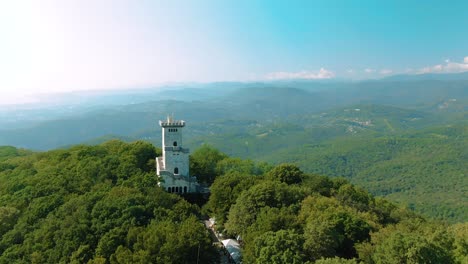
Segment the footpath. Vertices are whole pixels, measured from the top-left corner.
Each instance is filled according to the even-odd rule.
[[[220,261],[219,263],[224,264],[230,264],[235,262],[232,262],[229,256],[229,254],[222,243],[222,238],[218,237],[212,226],[211,222],[208,220],[204,220],[205,227],[209,230],[212,237],[213,241],[215,241],[216,246],[218,250]]]

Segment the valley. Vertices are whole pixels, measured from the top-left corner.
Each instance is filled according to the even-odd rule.
[[[321,83],[313,82],[261,84],[257,83],[247,84],[229,83],[188,89],[173,88],[156,92],[147,92],[145,101],[130,104],[119,95],[116,104],[104,104],[112,101],[113,95],[98,95],[106,98],[101,105],[96,103],[97,99],[91,100],[92,106],[81,105],[81,110],[57,119],[53,114],[49,120],[36,120],[34,125],[28,127],[20,121],[10,129],[0,129],[0,144],[35,150],[43,150],[65,147],[75,144],[96,144],[117,138],[128,142],[141,139],[159,145],[160,132],[157,128],[157,120],[172,115],[185,119],[189,128],[184,141],[193,150],[206,143],[231,156],[274,163],[289,162],[297,165],[306,172],[346,178],[370,191],[374,195],[383,196],[431,217],[452,222],[468,220],[468,201],[466,196],[468,185],[466,178],[468,155],[467,107],[468,97],[467,81],[456,80],[434,81],[390,81],[382,80],[357,83]],[[191,91],[192,96],[187,96],[187,91]]]

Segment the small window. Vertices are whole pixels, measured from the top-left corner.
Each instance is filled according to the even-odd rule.
[[[187,193],[187,186],[184,186],[184,193]]]
[[[177,141],[174,141],[173,144],[174,147],[178,146],[177,145]]]
[[[174,174],[178,174],[179,173],[179,169],[177,168],[178,167],[174,168]]]

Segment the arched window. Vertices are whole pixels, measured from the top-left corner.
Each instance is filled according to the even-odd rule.
[[[167,190],[169,192],[171,192],[171,187],[168,187]]]
[[[175,187],[175,192],[178,193],[179,191],[179,187]]]
[[[173,144],[174,147],[178,146],[177,145],[177,141],[174,141]]]
[[[184,193],[187,193],[187,186],[184,186]]]
[[[174,174],[178,174],[179,173],[179,169],[177,168],[178,167],[174,168]]]

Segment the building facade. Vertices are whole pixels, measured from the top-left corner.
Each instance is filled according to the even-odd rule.
[[[195,177],[191,177],[189,173],[189,149],[183,147],[182,134],[183,129],[185,126],[185,121],[181,120],[174,120],[169,116],[166,121],[158,121],[162,129],[162,157],[156,157],[156,171],[158,178],[158,182],[159,186],[163,187],[166,191],[176,193],[194,193],[199,191],[199,185]]]

